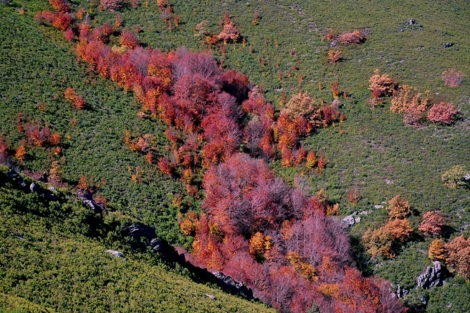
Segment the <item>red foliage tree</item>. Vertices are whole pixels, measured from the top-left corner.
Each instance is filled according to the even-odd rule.
[[[51,5],[57,12],[66,13],[70,11],[70,6],[66,0],[49,0],[49,2]]]
[[[69,27],[73,20],[73,16],[68,13],[57,13],[55,16],[54,20],[52,21],[52,25],[60,30],[64,31]]]
[[[441,102],[442,103],[435,104],[432,106],[428,113],[428,118],[431,122],[436,123],[444,124],[448,125],[453,123],[454,121],[455,116],[457,112],[454,107],[453,104],[449,103]]]
[[[75,36],[74,32],[72,28],[68,28],[64,33],[64,37],[67,41],[72,42]]]
[[[441,234],[442,229],[445,224],[445,220],[444,219],[440,213],[435,211],[429,211],[424,214],[423,219],[419,227],[420,231],[427,235],[437,236]]]
[[[138,44],[138,38],[136,34],[132,31],[128,30],[123,30],[120,37],[120,44],[131,49],[135,48]]]

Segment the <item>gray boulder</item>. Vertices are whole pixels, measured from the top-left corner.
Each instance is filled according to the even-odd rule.
[[[428,266],[424,272],[417,277],[417,285],[422,288],[427,289],[438,286],[442,285],[444,281],[443,279],[444,277],[441,264],[437,261],[433,261],[433,266]]]

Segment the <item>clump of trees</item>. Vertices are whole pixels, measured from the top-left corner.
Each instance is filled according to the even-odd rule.
[[[431,122],[445,125],[449,125],[453,123],[457,112],[452,103],[441,102],[433,104],[430,95],[430,91],[420,92],[414,87],[407,85],[398,85],[395,79],[386,74],[382,74],[377,69],[369,80],[369,88],[372,92],[372,97],[368,102],[373,106],[383,103],[383,97],[391,97],[391,101],[390,111],[403,114],[405,124],[411,126],[419,126],[426,117]]]
[[[407,241],[413,232],[413,230],[407,217],[411,214],[411,207],[408,201],[403,198],[399,195],[397,195],[389,201],[389,205],[387,209],[390,218],[387,224],[377,229],[370,228],[363,234],[362,241],[368,252],[374,257],[381,256],[385,256],[391,258],[395,256],[398,248]]]

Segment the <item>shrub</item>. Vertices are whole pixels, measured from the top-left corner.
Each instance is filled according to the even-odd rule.
[[[465,166],[459,165],[455,165],[450,169],[442,174],[441,179],[444,183],[444,185],[452,189],[457,189],[461,187],[470,187],[470,172],[468,171],[467,170]]]
[[[387,74],[380,74],[380,72],[377,68],[369,79],[369,89],[379,97],[391,96],[394,95],[398,87],[398,85],[395,79],[391,77]]]
[[[348,44],[359,44],[364,43],[366,39],[364,35],[361,31],[357,30],[354,30],[356,31],[343,33],[338,36],[338,41],[343,44],[347,45]]]
[[[415,113],[415,118],[419,111],[420,112],[424,112],[429,105],[430,100],[429,95],[429,91],[424,93],[417,92],[416,88],[406,85],[401,85],[398,91],[393,97],[391,101],[391,105],[390,110],[397,113],[407,113],[411,111]]]
[[[432,106],[428,113],[428,118],[431,122],[436,123],[444,124],[448,125],[453,123],[454,121],[455,116],[457,112],[454,107],[452,103],[448,103],[443,102],[436,104]]]
[[[342,57],[342,52],[339,50],[329,50],[328,53],[328,62],[331,63],[335,63],[341,61]]]
[[[452,68],[447,70],[443,71],[442,76],[441,75],[443,81],[446,86],[453,88],[459,87],[462,82],[464,78],[464,74],[463,73]]]
[[[112,11],[110,12],[118,11],[123,5],[123,0],[100,0],[100,6],[105,10]]]

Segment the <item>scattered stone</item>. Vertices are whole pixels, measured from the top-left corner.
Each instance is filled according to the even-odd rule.
[[[355,224],[356,223],[355,218],[355,214],[356,216],[357,212],[355,212],[343,218],[342,221],[344,221],[347,226],[351,226]]]
[[[402,24],[402,27],[400,27],[399,32],[403,32],[407,30],[422,30],[423,28],[424,27],[415,20],[416,19],[410,18],[406,23]]]
[[[403,299],[409,292],[409,291],[403,288],[399,285],[397,287],[396,294],[398,298]]]
[[[454,43],[445,43],[444,46],[444,48],[450,48],[454,46]]]
[[[92,195],[89,191],[80,189],[77,193],[77,196],[82,203],[83,203],[89,208],[96,213],[100,213],[101,214],[105,209],[104,205],[100,203],[98,203],[94,200]]]
[[[375,210],[376,209],[381,209],[385,207],[382,205],[374,205]]]
[[[361,211],[360,214],[363,215],[368,215],[369,211]]]
[[[25,181],[18,172],[16,172],[13,168],[9,168],[8,173],[8,178],[12,180],[14,184],[21,188],[21,189],[25,190],[29,189],[27,188],[27,184]]]
[[[30,185],[30,191],[33,193],[37,193],[38,195],[41,191],[41,188],[34,182],[33,181]]]
[[[111,254],[116,257],[124,260],[127,261],[127,260],[124,254],[123,253],[116,250],[107,250],[104,252]]]
[[[417,285],[425,289],[428,289],[432,287],[441,286],[443,283],[442,267],[439,261],[433,261],[433,266],[428,266],[424,272],[417,277]]]
[[[155,252],[162,252],[163,250],[163,244],[162,240],[161,240],[157,238],[153,238],[150,242],[150,245]]]
[[[360,222],[361,221],[361,217],[358,216],[354,218],[354,221],[356,224]]]
[[[210,294],[206,294],[204,295],[211,299],[215,299],[216,297],[213,295]]]

